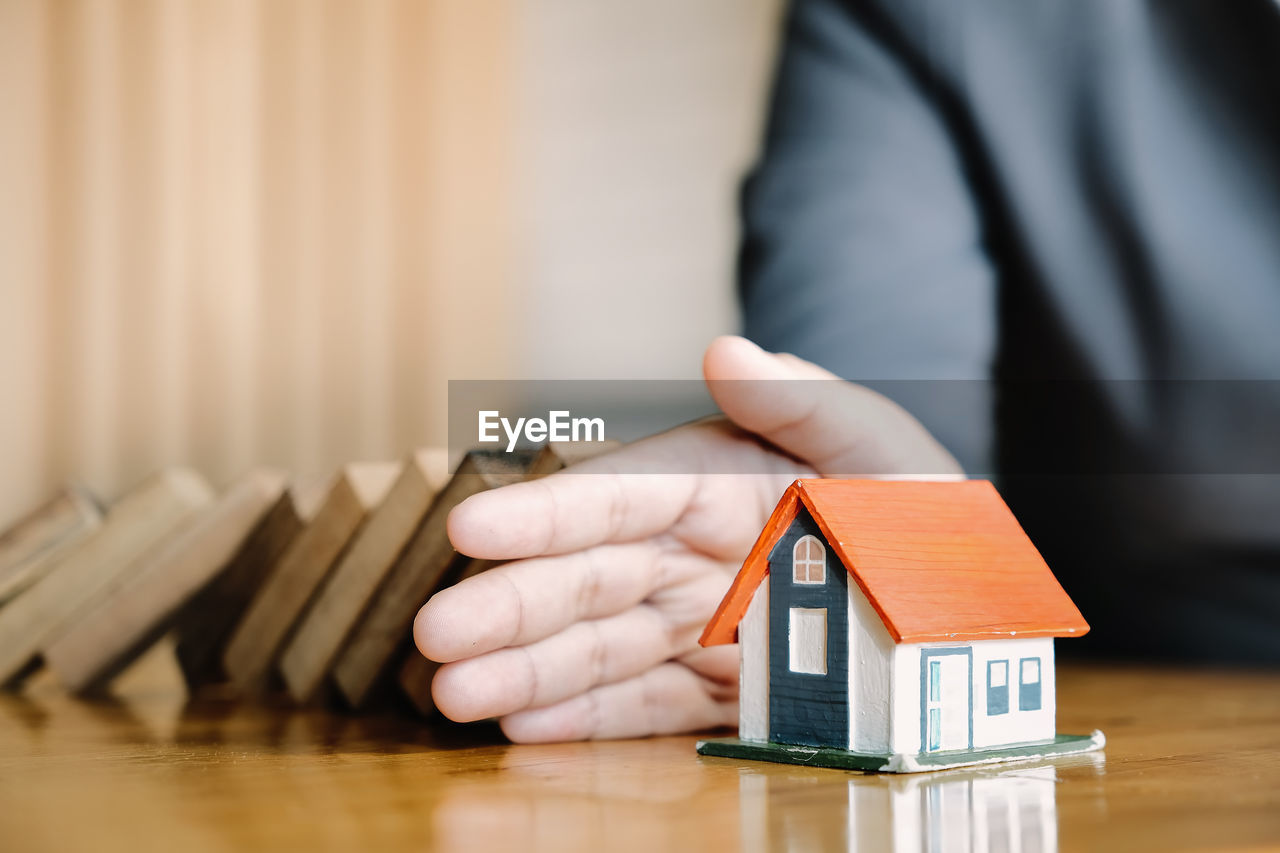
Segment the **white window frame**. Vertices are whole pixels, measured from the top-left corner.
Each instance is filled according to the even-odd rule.
[[[792,607],[789,612],[789,630],[788,639],[790,671],[794,673],[825,676],[827,672],[828,632],[827,609]]]
[[[818,538],[812,535],[806,535],[798,539],[793,547],[793,582],[797,584],[812,585],[818,585],[825,584],[826,548]],[[802,545],[805,550],[804,557],[800,556]]]

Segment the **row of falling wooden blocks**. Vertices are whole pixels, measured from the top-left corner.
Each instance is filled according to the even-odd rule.
[[[451,509],[473,494],[509,483],[544,476],[605,448],[595,445],[549,445],[536,452],[471,451],[452,473],[444,450],[415,452],[401,464],[349,464],[326,483],[292,483],[279,471],[254,471],[218,496],[198,473],[182,468],[166,470],[138,486],[105,511],[83,488],[71,486],[0,535],[0,686],[16,688],[43,663],[66,689],[80,695],[98,692],[165,635],[173,633],[178,664],[193,696],[215,685],[248,697],[285,690],[297,704],[333,699],[359,710],[399,688],[424,715],[434,711],[429,688],[436,667],[413,649],[411,627],[418,608],[438,590],[493,566],[458,554],[447,539],[446,518]]]

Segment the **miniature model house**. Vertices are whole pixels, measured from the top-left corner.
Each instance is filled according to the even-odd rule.
[[[739,739],[699,744],[702,753],[832,765],[854,769],[909,770],[1081,751],[1101,747],[1101,737],[1056,736],[1053,637],[1082,636],[1089,627],[989,481],[921,482],[854,480],[798,480],[786,491],[702,637],[702,645],[741,643],[741,702]]]

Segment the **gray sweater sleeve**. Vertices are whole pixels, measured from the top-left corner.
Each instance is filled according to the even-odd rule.
[[[992,429],[985,382],[990,376],[996,340],[995,273],[984,247],[982,215],[943,111],[932,95],[923,64],[895,48],[892,27],[865,4],[838,0],[796,0],[790,10],[761,160],[744,185],[742,199],[744,235],[738,266],[746,335],[768,349],[793,352],[852,380],[917,380],[879,386],[922,419],[970,470],[986,468]]]

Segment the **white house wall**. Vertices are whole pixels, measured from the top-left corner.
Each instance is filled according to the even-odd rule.
[[[769,578],[767,574],[758,587],[738,627],[740,647],[740,713],[739,736],[742,740],[769,741]]]
[[[1049,739],[1055,736],[1056,703],[1053,638],[1028,639],[988,640],[974,644],[973,690],[974,702],[973,735],[975,749],[993,745]],[[987,715],[987,662],[994,660],[1009,660],[1008,678],[1009,688],[1009,713],[994,716]],[[1032,657],[1040,658],[1041,703],[1038,711],[1019,711],[1019,660]]]
[[[917,755],[921,750],[921,650],[933,648],[968,648],[972,650],[972,666],[970,678],[973,701],[973,746],[978,749],[997,745],[1049,739],[1055,736],[1055,674],[1052,638],[1017,639],[1013,638],[960,643],[899,644],[893,649],[891,701],[891,752]],[[1007,713],[992,717],[987,715],[987,661],[1009,660],[1009,709]],[[1018,706],[1018,672],[1020,659],[1038,656],[1040,660],[1041,705],[1039,711],[1019,711]],[[946,707],[962,707],[968,698],[958,691],[955,696],[943,694]]]
[[[851,578],[848,585],[849,613],[848,625],[850,750],[871,754],[885,754],[889,752],[890,732],[890,690],[894,644],[880,617],[874,610],[857,584]]]

